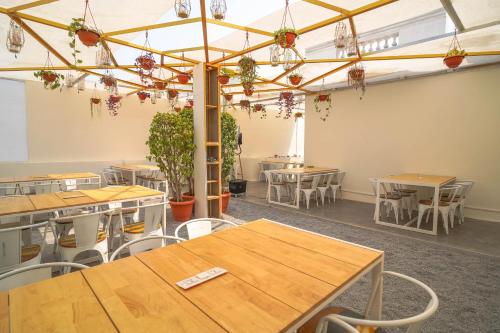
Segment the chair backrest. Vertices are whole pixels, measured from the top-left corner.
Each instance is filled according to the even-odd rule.
[[[465,199],[468,195],[474,185],[474,181],[466,180],[460,180],[454,183],[457,185],[461,185],[462,186],[461,197]]]
[[[175,233],[175,237],[180,237],[180,233],[184,227],[187,231],[187,239],[192,239],[206,235],[210,234],[214,230],[222,225],[234,227],[238,225],[230,221],[220,219],[210,218],[202,218],[198,219],[194,219],[183,223],[176,228]]]
[[[97,243],[99,233],[100,217],[107,213],[114,211],[111,210],[94,213],[77,215],[73,216],[67,216],[50,219],[53,221],[66,220],[71,217],[75,238],[77,248],[87,247],[91,247]],[[104,224],[106,229],[103,231],[107,233],[107,228],[109,227],[112,216],[112,214],[108,214],[108,221]]]
[[[158,204],[150,205],[144,207],[144,235],[148,235],[152,232],[158,230],[158,225],[162,225],[162,219],[165,208],[165,203]]]
[[[44,222],[35,224],[19,226],[8,228],[0,229],[0,272],[6,271],[12,269],[21,264],[22,260],[22,231],[31,228],[38,228],[47,225],[47,222]],[[45,233],[44,238],[45,240]]]
[[[336,175],[335,180],[337,184],[337,185],[342,186],[343,182],[346,172],[341,171],[334,174]]]
[[[64,191],[73,191],[77,189],[77,180],[75,179],[66,179],[61,182],[61,190]]]
[[[46,263],[19,268],[0,275],[0,291],[5,291],[40,281],[52,278],[52,268],[57,267],[66,267],[82,269],[88,268],[88,266],[76,263],[58,262],[51,263]]]
[[[441,201],[445,196],[447,200],[448,201],[452,202],[455,198],[459,196],[462,190],[462,186],[460,185],[447,185],[440,188],[439,197]]]
[[[314,175],[312,178],[311,188],[314,189],[316,189],[320,182],[323,177],[323,175]]]
[[[130,241],[122,245],[115,250],[111,256],[109,260],[110,262],[115,260],[125,248],[129,248],[130,255],[132,255],[156,248],[166,246],[166,242],[169,240],[180,242],[185,241],[185,239],[179,237],[159,235],[154,235],[140,238]],[[154,243],[151,241],[155,241]]]
[[[3,184],[1,185],[0,186],[0,197],[5,196],[10,196],[19,194],[21,194],[17,192],[21,189],[13,184]]]
[[[57,192],[59,189],[59,185],[58,183],[46,182],[35,182],[34,184],[35,194],[43,194]]]
[[[336,318],[352,325],[356,325],[372,327],[395,327],[408,326],[407,333],[417,333],[425,320],[429,318],[437,311],[439,303],[437,295],[429,286],[418,280],[409,276],[394,272],[384,271],[382,275],[388,275],[397,277],[410,282],[424,290],[431,298],[424,311],[419,314],[401,319],[389,320],[371,320],[348,317],[340,315],[329,315],[324,317],[319,321],[316,332],[320,333],[327,332],[328,321],[334,321],[331,319]],[[375,293],[372,293],[368,302],[369,306],[374,302]],[[375,282],[378,284],[379,281]]]
[[[378,178],[369,178],[369,181],[372,187],[373,192],[375,197],[377,196],[377,186]],[[386,184],[381,182],[380,185],[380,193],[381,195],[385,195],[389,193],[387,190]]]
[[[329,174],[325,174],[322,179],[319,185],[319,186],[324,187],[329,187],[331,184],[335,176],[335,174],[333,173]]]

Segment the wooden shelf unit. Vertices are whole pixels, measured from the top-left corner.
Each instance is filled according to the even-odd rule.
[[[206,155],[207,159],[215,159],[211,162],[207,160],[207,193],[208,217],[221,218],[221,167],[220,163],[221,155],[220,113],[220,86],[218,80],[218,68],[205,66],[205,113],[206,139]]]

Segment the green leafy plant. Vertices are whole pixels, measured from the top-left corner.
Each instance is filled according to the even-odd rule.
[[[84,22],[83,18],[72,18],[72,21],[68,27],[68,35],[71,39],[69,45],[72,50],[72,57],[73,55],[75,65],[83,63],[82,62],[82,60],[77,56],[82,52],[76,48],[76,41],[77,31],[85,28],[84,26]]]
[[[221,156],[222,160],[221,175],[224,189],[227,189],[229,180],[235,161],[235,151],[237,147],[237,126],[236,119],[232,115],[227,112],[221,112]]]
[[[247,84],[248,85],[253,85],[253,84],[257,77],[257,67],[256,62],[252,57],[248,56],[242,56],[238,63],[240,76],[240,80],[243,85]]]
[[[283,47],[287,46],[289,44],[287,40],[286,34],[288,33],[292,33],[298,36],[296,29],[284,27],[274,32],[275,43]],[[291,45],[289,46],[294,46],[293,40]]]
[[[230,77],[230,78],[234,76],[235,76],[235,72],[233,70],[226,68],[221,68],[220,71],[220,75],[225,75]]]
[[[194,169],[193,159],[196,146],[194,143],[193,112],[192,108],[185,108],[177,113],[156,113],[151,123],[149,133],[149,137],[146,143],[148,145],[150,154],[147,158],[150,161],[155,161],[168,180],[170,188],[172,192],[172,200],[180,202],[182,200],[182,190],[183,184],[190,181],[192,177]]]
[[[48,70],[40,70],[33,73],[35,77],[40,79],[44,84],[45,88],[53,90],[61,87],[64,79],[64,75],[54,72],[56,71]]]
[[[331,98],[330,94],[319,93],[314,99],[315,112],[320,113],[320,118],[322,121],[326,121],[330,113],[332,107]]]
[[[465,50],[459,49],[458,48],[454,48],[447,52],[447,53],[446,57],[459,56],[465,56]]]

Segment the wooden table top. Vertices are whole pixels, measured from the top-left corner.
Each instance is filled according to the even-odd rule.
[[[299,168],[279,169],[275,170],[271,170],[271,172],[277,173],[288,174],[297,174],[306,175],[328,173],[334,173],[339,171],[340,170],[335,168],[313,167],[301,167]]]
[[[39,176],[25,176],[3,177],[0,178],[0,183],[18,183],[27,182],[44,181],[59,180],[74,179],[89,178],[100,177],[97,174],[89,172],[79,172],[77,173],[67,173],[51,174]]]
[[[112,165],[112,167],[130,171],[144,171],[142,170],[156,171],[160,169],[157,165],[147,164],[114,164],[116,165]]]
[[[88,332],[110,330],[137,332],[281,332],[291,327],[378,260],[384,260],[382,252],[264,220],[259,220],[234,228],[228,229],[192,240],[143,253],[109,263],[9,291],[9,309],[5,310],[5,295],[0,294],[0,327],[10,320],[12,332],[27,331],[35,327],[40,331]],[[215,266],[226,268],[228,273],[188,290],[181,289],[174,283]],[[53,318],[52,313],[57,313],[57,321]]]
[[[404,174],[387,176],[380,178],[381,183],[382,182],[397,183],[409,185],[426,186],[432,186],[432,187],[445,185],[456,180],[456,177],[450,176],[427,175],[423,174],[411,173],[406,173]]]
[[[261,163],[267,163],[286,164],[303,164],[304,162],[302,159],[298,158],[275,158],[273,157],[269,158],[263,159]]]
[[[117,201],[138,199],[157,196],[163,196],[165,193],[136,185],[134,186],[104,187],[104,188],[92,190],[85,190],[66,192],[58,192],[34,195],[22,196],[13,196],[0,198],[0,216],[13,214],[30,213],[38,211],[63,209],[75,206],[90,205],[101,203]]]

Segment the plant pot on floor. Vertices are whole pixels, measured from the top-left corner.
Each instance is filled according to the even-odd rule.
[[[225,192],[221,195],[222,201],[222,212],[225,213],[228,207],[231,195],[231,193],[229,192]]]
[[[235,179],[237,180],[233,180],[229,181],[229,185],[230,193],[238,195],[239,194],[246,193],[246,189],[247,181],[245,180],[239,179]]]
[[[195,201],[193,196],[193,199],[184,199],[184,201],[179,202],[171,200],[169,200],[169,202],[174,220],[178,222],[184,222],[190,220],[192,216],[194,203]]]

